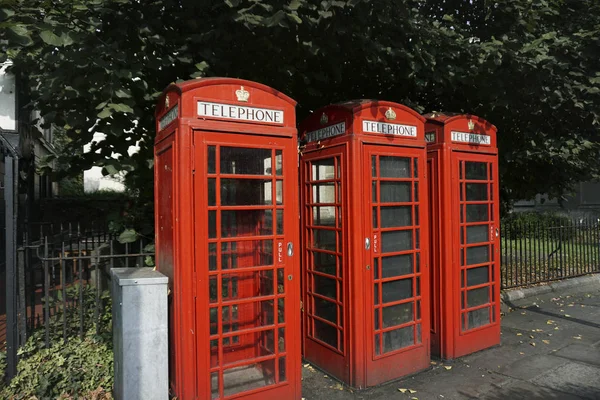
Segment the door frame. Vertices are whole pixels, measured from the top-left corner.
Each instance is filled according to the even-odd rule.
[[[197,392],[200,398],[211,398],[211,372],[210,357],[211,352],[209,328],[210,320],[209,311],[213,303],[209,303],[208,232],[208,192],[207,188],[208,170],[206,165],[200,165],[197,160],[208,161],[208,146],[217,146],[270,149],[274,155],[276,150],[282,150],[283,170],[281,175],[271,174],[263,177],[272,181],[273,209],[279,209],[276,200],[276,180],[283,179],[283,233],[278,235],[276,229],[267,238],[273,238],[273,281],[277,282],[277,270],[283,266],[284,271],[285,325],[285,360],[286,381],[222,397],[220,399],[233,399],[242,397],[249,400],[259,400],[285,398],[300,398],[301,391],[299,375],[301,371],[300,341],[296,334],[300,328],[299,324],[300,316],[299,285],[300,277],[298,225],[297,152],[296,142],[293,138],[256,136],[239,133],[225,133],[193,129],[192,166],[194,177],[193,206],[194,210],[195,238],[194,293],[196,342],[198,351],[197,360],[198,365]],[[280,358],[279,343],[275,339],[274,350],[275,377],[279,376],[277,365]],[[273,328],[275,337],[277,339],[277,301],[273,300]],[[220,359],[219,370],[223,371],[227,369],[223,361],[223,346],[219,346]],[[219,209],[219,187],[215,183],[216,197],[215,207]],[[292,243],[292,255],[287,255],[287,243]],[[220,232],[220,218],[216,216],[216,230]],[[244,359],[243,365],[253,364],[250,359]],[[279,298],[275,287],[273,299]],[[221,304],[222,300],[219,294],[216,304]],[[215,243],[220,244],[221,240],[218,234]],[[225,272],[218,269],[218,276]],[[218,385],[223,389],[223,380]],[[215,163],[220,159],[217,153]],[[276,219],[276,212],[273,216],[273,223]],[[218,294],[222,292],[218,284]],[[257,341],[256,348],[262,345]],[[224,175],[220,173],[214,176]]]
[[[427,195],[427,156],[425,148],[419,148],[370,143],[363,143],[361,150],[362,155],[363,185],[365,189],[362,195],[363,213],[362,249],[363,253],[363,263],[360,267],[364,274],[364,311],[366,379],[367,386],[372,386],[428,368],[430,357],[429,274],[428,245],[429,237]],[[374,337],[375,328],[374,323],[375,311],[373,286],[374,282],[374,257],[381,255],[381,238],[374,233],[382,228],[373,228],[372,207],[372,186],[371,159],[372,155],[403,157],[409,157],[417,160],[418,173],[416,179],[413,175],[410,182],[418,182],[418,200],[410,203],[419,206],[419,224],[415,226],[414,213],[412,217],[413,226],[412,230],[419,228],[419,257],[420,271],[416,272],[413,265],[413,274],[409,274],[413,282],[413,325],[416,333],[417,317],[417,302],[420,301],[421,342],[392,352],[376,356]],[[417,277],[419,278],[420,296],[415,294]],[[371,240],[370,248],[366,249],[366,238]],[[416,238],[416,232],[413,237],[413,255]],[[383,339],[380,347],[383,351]],[[411,186],[412,194],[415,186]],[[413,167],[411,162],[411,172]]]

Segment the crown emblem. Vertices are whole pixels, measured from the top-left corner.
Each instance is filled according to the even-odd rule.
[[[322,124],[326,124],[328,121],[328,116],[324,113],[323,113],[320,119],[320,123]]]
[[[468,122],[468,126],[469,130],[473,130],[475,125],[474,124],[472,120],[470,119]]]
[[[385,113],[385,117],[390,120],[395,120],[396,118],[396,114],[394,110],[390,107]]]
[[[238,101],[243,102],[247,102],[249,98],[250,94],[249,92],[245,90],[243,86],[241,86],[240,89],[236,90],[235,95],[236,93],[237,99]]]
[[[169,98],[168,93],[165,97],[164,104],[164,108],[167,109],[169,108]]]

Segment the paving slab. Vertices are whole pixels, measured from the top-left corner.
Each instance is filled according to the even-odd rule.
[[[530,380],[561,366],[565,364],[566,360],[562,358],[549,355],[536,355],[524,358],[514,362],[500,369],[498,373],[522,380]]]
[[[597,366],[600,366],[600,349],[586,345],[580,344],[571,344],[561,349],[554,354],[556,356]]]
[[[491,392],[481,398],[483,400],[558,400],[581,400],[586,398],[577,395],[547,388],[542,386],[539,386],[530,382],[518,380],[514,380],[500,389],[499,387],[495,392]]]
[[[572,362],[570,362],[561,366],[535,378],[530,382],[551,389],[577,395],[584,398],[595,399],[600,399],[600,368],[593,366]]]

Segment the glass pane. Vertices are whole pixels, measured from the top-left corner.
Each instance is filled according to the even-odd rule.
[[[314,320],[314,337],[319,340],[325,343],[330,345],[335,348],[337,348],[337,343],[338,339],[337,334],[337,328],[334,327],[323,322],[318,320]]]
[[[276,220],[276,227],[277,235],[282,235],[283,233],[284,228],[283,215],[283,210],[281,209],[277,209],[276,212],[277,219]]]
[[[272,200],[272,182],[269,180],[256,179],[252,180],[246,179],[221,179],[221,186],[220,190],[221,194],[221,205],[269,205],[273,204]]]
[[[419,191],[418,186],[418,182],[415,182],[414,185],[414,201],[417,202],[419,201],[418,193]]]
[[[374,285],[374,304],[377,305],[379,304],[379,285],[380,284],[376,283]]]
[[[282,175],[283,169],[283,163],[282,154],[282,150],[276,150],[275,164],[276,170],[276,175]]]
[[[312,203],[327,203],[331,204],[336,202],[335,189],[335,183],[325,183],[323,184],[318,184],[312,185]]]
[[[314,275],[314,292],[321,295],[336,300],[336,280],[322,276]]]
[[[212,206],[216,205],[216,179],[214,178],[209,178],[208,181],[208,206]]]
[[[337,207],[331,206],[322,206],[320,207],[312,207],[313,211],[313,225],[322,226],[335,226],[336,221],[335,217],[335,208]]]
[[[216,151],[215,146],[208,146],[208,152],[207,169],[209,174],[213,174],[216,173],[216,161],[215,163],[216,157]]]
[[[376,181],[372,181],[372,201],[373,203],[377,203],[378,202],[377,197],[377,183]]]
[[[373,228],[378,228],[377,213],[377,207],[373,207],[372,211],[373,221]]]
[[[380,345],[381,335],[375,335],[374,337],[375,349],[375,353],[376,355],[380,355],[381,353],[381,347]]]
[[[372,156],[371,159],[371,165],[372,177],[376,177],[377,176],[376,167],[376,161],[377,157],[376,156]]]
[[[284,323],[285,319],[285,299],[283,298],[279,298],[278,301],[278,323]]]
[[[217,244],[215,243],[209,243],[208,245],[209,259],[209,271],[213,271],[217,269]]]
[[[400,325],[408,322],[413,321],[413,303],[412,302],[382,308],[383,324],[384,328]]]
[[[286,371],[286,358],[285,356],[280,358],[278,363],[279,365],[279,381],[282,382],[286,381],[287,380]]]
[[[488,225],[483,225],[479,226],[470,226],[466,227],[467,235],[467,244],[470,244],[482,242],[486,242],[489,240],[488,237],[489,228]]]
[[[216,308],[210,308],[210,335],[216,335],[218,332],[218,308],[214,307]]]
[[[401,300],[413,297],[413,290],[412,279],[404,279],[400,280],[382,283],[382,300],[384,304],[387,303]]]
[[[209,238],[216,238],[217,235],[216,230],[216,211],[211,209],[208,213],[208,228]]]
[[[224,307],[222,311],[223,331],[226,332],[233,332],[258,327],[273,325],[274,323],[274,300],[267,300],[265,301],[239,304],[228,307]],[[243,318],[238,318],[238,316],[243,316]]]
[[[396,276],[400,276],[413,273],[413,254],[407,254],[405,255],[401,255],[386,257],[382,257],[382,277],[387,278]]]
[[[221,237],[231,237],[255,235],[272,235],[272,210],[230,210],[221,212]]]
[[[378,258],[374,258],[373,262],[374,266],[373,264],[374,277],[375,279],[379,279],[379,274],[380,276],[379,269],[379,265]]]
[[[258,363],[237,367],[223,371],[224,396],[230,396],[242,392],[267,386],[275,383],[275,359],[270,359]],[[247,352],[232,353],[237,354],[252,353]],[[261,353],[256,356],[261,356]]]
[[[467,313],[468,319],[468,328],[471,329],[476,328],[480,326],[486,325],[490,323],[490,309],[487,307],[469,312]]]
[[[382,252],[385,253],[400,251],[411,250],[413,247],[412,239],[413,240],[412,230],[408,230],[406,231],[399,231],[383,232],[381,233],[382,245]]]
[[[282,205],[283,203],[283,181],[281,180],[277,180],[276,183],[276,194],[275,192],[276,198],[276,204],[278,205]]]
[[[469,162],[468,160],[465,164],[465,178],[469,180],[487,180],[487,163],[481,162]]]
[[[325,250],[336,251],[336,231],[334,230],[313,229],[313,247],[316,248]]]
[[[315,297],[314,300],[314,314],[317,316],[327,320],[337,325],[337,305],[329,301]]]
[[[273,265],[273,240],[253,240],[251,241],[227,242],[221,243],[221,269],[227,269],[243,268]]]
[[[393,227],[403,227],[412,225],[412,206],[398,206],[396,207],[381,207],[381,214],[382,228]]]
[[[488,265],[483,267],[471,268],[466,271],[467,275],[467,286],[473,286],[489,282],[489,274],[488,276],[489,269]]]
[[[383,333],[383,339],[384,353],[389,352],[409,346],[414,345],[414,331],[413,326],[409,326],[403,328]]]
[[[416,178],[418,177],[418,160],[419,159],[415,158],[413,160],[413,177]]]
[[[487,192],[487,184],[473,183],[466,183],[466,201],[484,201],[488,199]]]
[[[392,202],[411,202],[411,182],[386,182],[382,181],[380,184],[380,189],[381,203]]]
[[[380,177],[401,178],[410,178],[410,158],[390,156],[379,156],[380,168]]]
[[[478,205],[474,204],[466,205],[466,214],[467,212],[466,222],[476,222],[487,221],[489,220],[488,213],[488,204],[480,204]]]
[[[285,328],[279,328],[278,330],[279,340],[278,338],[279,346],[279,352],[284,352],[285,350]]]
[[[487,245],[481,246],[471,247],[466,249],[467,257],[467,265],[479,264],[489,262],[489,249]]]
[[[217,278],[216,276],[212,276],[210,277],[209,278],[209,299],[211,303],[217,302],[218,292],[218,283]]]
[[[416,343],[421,343],[422,341],[421,336],[421,324],[417,324],[416,327],[416,335],[417,335],[416,339]]]
[[[277,286],[278,284],[277,290],[278,294],[280,294],[284,293],[285,283],[284,273],[284,269],[283,268],[279,268],[277,271]]]
[[[218,399],[219,397],[219,382],[218,380],[219,372],[215,372],[211,373],[211,399]]]
[[[489,303],[489,289],[490,288],[486,287],[476,289],[467,291],[467,307],[470,308]]]
[[[321,180],[334,179],[335,173],[334,158],[316,161],[312,163],[312,180]]]
[[[222,146],[220,150],[220,174],[227,174],[254,175],[272,175],[272,168],[271,161],[272,151],[268,149],[242,148],[234,147],[224,147]]]
[[[336,256],[328,253],[324,253],[315,251],[313,251],[313,269],[316,271],[328,274],[336,277]]]

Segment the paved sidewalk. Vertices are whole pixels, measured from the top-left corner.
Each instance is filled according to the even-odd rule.
[[[562,292],[547,293],[536,297],[518,300],[510,305],[514,308],[502,318],[502,345],[450,362],[435,360],[430,369],[414,376],[393,382],[379,387],[358,391],[345,387],[338,382],[326,377],[324,373],[309,366],[303,368],[303,395],[306,400],[399,399],[437,400],[442,399],[477,399],[498,400],[502,399],[553,400],[600,399],[600,285],[567,289]],[[403,394],[399,389],[407,389]]]

